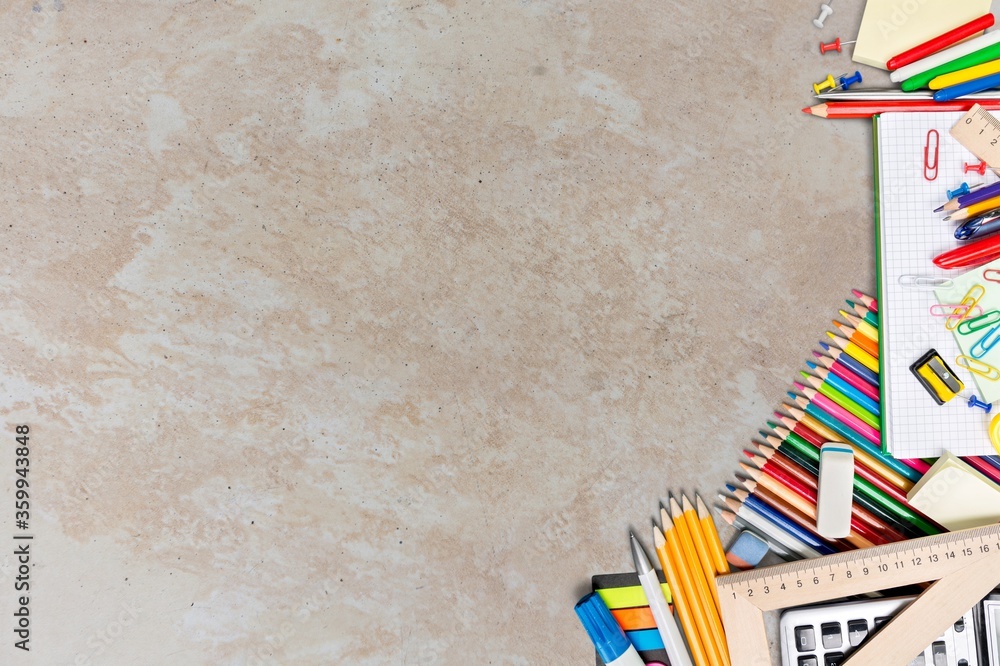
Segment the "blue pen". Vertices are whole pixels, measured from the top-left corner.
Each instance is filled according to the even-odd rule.
[[[933,97],[936,102],[941,102],[950,101],[963,96],[995,88],[1000,87],[1000,74],[994,74],[983,77],[944,88],[935,92]]]
[[[745,507],[794,536],[814,549],[824,554],[832,554],[838,551],[826,544],[794,522],[763,502],[753,495],[749,495],[742,501]],[[731,485],[726,485],[727,490],[732,494],[737,489]]]
[[[610,666],[645,666],[643,661],[603,601],[597,593],[590,593],[582,598],[575,606],[575,610],[602,661]]]
[[[823,349],[832,355],[837,352],[841,352],[833,357],[842,363],[866,381],[876,387],[880,386],[879,375],[871,370],[848,354],[840,350],[832,351],[830,345],[820,340],[820,344]]]
[[[824,381],[848,397],[855,401],[859,405],[876,416],[880,416],[880,408],[879,403],[870,398],[833,373],[829,373]],[[807,365],[814,370],[819,366],[807,360]]]
[[[994,232],[1000,230],[1000,210],[995,210],[986,214],[966,221],[956,229],[954,234],[956,239],[961,240],[966,240],[977,239]]]

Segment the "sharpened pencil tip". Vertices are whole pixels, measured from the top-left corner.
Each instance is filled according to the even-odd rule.
[[[804,107],[802,110],[802,112],[807,114],[812,115],[812,111],[811,107]]]
[[[862,298],[863,294],[863,293],[856,289],[851,289],[852,294],[857,298]]]

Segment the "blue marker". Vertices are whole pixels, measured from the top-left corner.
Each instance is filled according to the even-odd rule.
[[[950,101],[963,96],[1000,87],[1000,74],[993,74],[988,76],[983,77],[944,88],[935,92],[933,97],[936,102],[941,102]]]
[[[582,598],[575,606],[576,613],[592,641],[601,660],[608,666],[645,666],[643,661],[603,601],[597,593],[590,593]]]

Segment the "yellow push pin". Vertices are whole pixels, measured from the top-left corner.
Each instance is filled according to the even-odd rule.
[[[831,89],[836,87],[836,83],[832,75],[828,75],[826,79],[820,82],[813,85],[814,90],[817,95],[821,94],[825,89]]]

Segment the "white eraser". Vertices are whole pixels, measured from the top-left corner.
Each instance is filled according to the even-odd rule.
[[[854,471],[854,457],[853,450],[845,444],[837,443],[827,443],[822,446],[820,452],[817,503],[817,533],[826,538],[843,538],[849,535],[851,529]]]

